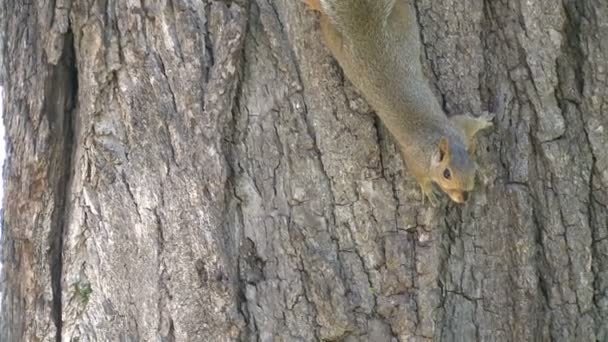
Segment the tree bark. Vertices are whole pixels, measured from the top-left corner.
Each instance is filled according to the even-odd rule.
[[[445,195],[439,208],[422,203],[419,190],[402,163],[392,138],[322,45],[317,17],[296,0],[204,1],[48,0],[1,2],[2,72],[9,158],[4,169],[5,187],[2,244],[2,307],[0,331],[1,341],[578,341],[608,341],[608,4],[605,0],[509,1],[415,0],[428,78],[448,115],[487,110],[496,112],[495,127],[481,136],[476,158],[480,168],[476,190],[465,206],[449,203]]]

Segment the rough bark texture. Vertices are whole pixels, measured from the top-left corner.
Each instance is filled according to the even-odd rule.
[[[175,0],[74,0],[8,1],[1,2],[2,79],[9,152],[5,182],[2,248],[3,276],[0,340],[5,341],[467,341],[608,341],[608,4],[605,0],[513,1],[416,0],[428,76],[447,113],[496,111],[495,128],[482,136],[478,151],[479,189],[465,206],[444,202],[435,209],[421,203],[419,190],[404,168],[391,137],[340,70],[320,41],[317,18],[297,0],[203,1]]]

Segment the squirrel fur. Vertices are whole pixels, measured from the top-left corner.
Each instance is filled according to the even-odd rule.
[[[438,203],[431,183],[436,183],[454,202],[463,203],[474,188],[476,165],[469,155],[475,144],[475,133],[491,126],[490,115],[478,118],[467,115],[459,115],[448,118],[435,97],[423,72],[420,56],[421,47],[417,23],[410,0],[303,0],[311,9],[321,13],[320,23],[325,43],[344,71],[345,75],[358,89],[375,110],[382,121],[397,142],[408,169],[415,177],[423,193],[433,205]]]

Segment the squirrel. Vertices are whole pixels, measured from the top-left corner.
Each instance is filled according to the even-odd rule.
[[[324,42],[348,78],[370,104],[397,142],[406,165],[419,184],[424,197],[428,198],[432,205],[439,204],[431,183],[435,183],[456,203],[464,203],[474,187],[477,166],[469,154],[475,148],[475,136],[480,130],[491,127],[492,115],[488,113],[478,118],[467,115],[458,115],[448,118],[439,104],[424,75],[420,58],[421,46],[416,18],[409,0],[302,0],[312,10],[321,13],[320,24]]]

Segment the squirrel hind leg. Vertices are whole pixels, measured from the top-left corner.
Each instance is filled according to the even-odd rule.
[[[322,6],[320,0],[302,0],[307,7],[311,10],[313,11],[322,12]]]
[[[467,146],[467,150],[472,151],[474,150],[476,145],[476,141],[475,137],[478,132],[485,129],[492,127],[492,120],[494,117],[494,113],[485,112],[479,117],[475,117],[468,115],[457,115],[450,118],[453,124],[463,132],[465,139],[465,143]]]

